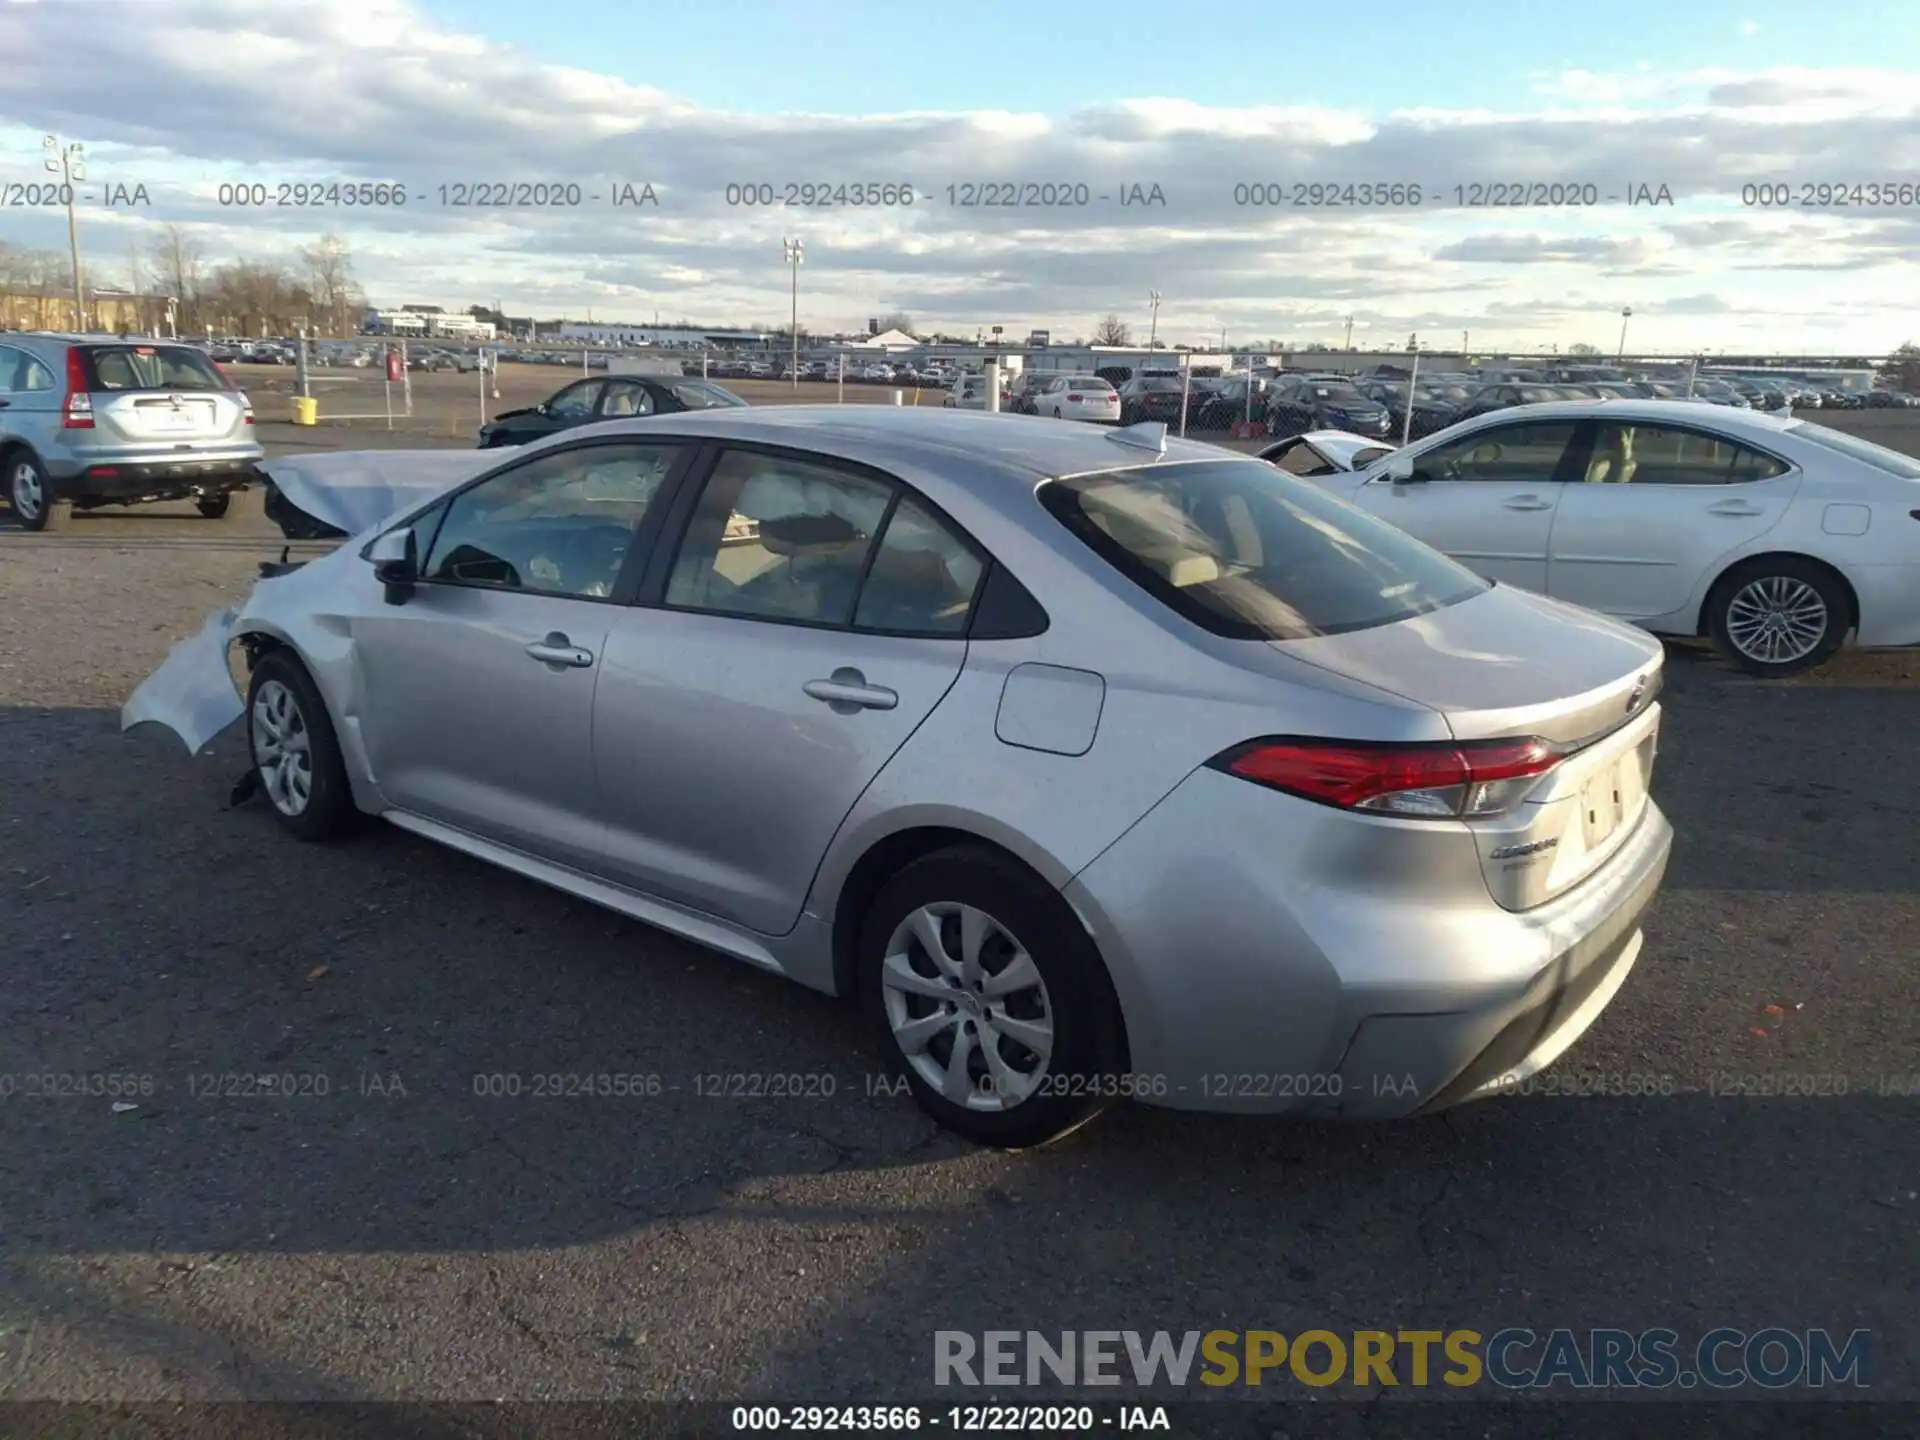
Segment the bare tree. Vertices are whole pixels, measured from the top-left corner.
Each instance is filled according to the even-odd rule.
[[[150,255],[157,290],[176,299],[176,324],[184,331],[201,325],[200,294],[205,251],[198,239],[178,224],[167,223],[152,246]]]
[[[1584,342],[1577,342],[1568,346],[1566,352],[1569,356],[1578,357],[1591,357],[1598,356],[1602,353],[1598,347]]]
[[[1131,344],[1131,327],[1115,313],[1110,313],[1095,326],[1092,344],[1102,346],[1123,346]]]
[[[913,318],[905,312],[896,311],[880,317],[879,324],[882,334],[893,329],[909,335],[913,334]]]
[[[329,334],[350,333],[351,312],[359,298],[359,291],[353,275],[350,250],[347,242],[339,235],[329,232],[313,245],[302,249],[300,253],[306,270],[308,283],[317,313],[312,319]]]

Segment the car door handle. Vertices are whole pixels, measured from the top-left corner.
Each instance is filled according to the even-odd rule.
[[[544,640],[528,644],[524,650],[528,656],[553,668],[584,668],[592,665],[594,658],[590,651],[574,645],[564,633],[552,632]]]
[[[1520,495],[1502,502],[1505,508],[1522,511],[1538,511],[1552,508],[1552,503],[1535,495]]]
[[[868,684],[858,669],[841,668],[835,670],[831,678],[810,680],[802,688],[807,695],[847,714],[853,709],[891,710],[897,707],[899,696],[894,690]]]
[[[1741,500],[1729,500],[1716,503],[1708,507],[1709,513],[1732,517],[1754,517],[1764,513],[1763,507]]]

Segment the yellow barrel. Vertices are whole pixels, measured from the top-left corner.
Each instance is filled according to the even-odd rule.
[[[294,409],[293,423],[297,425],[312,426],[317,424],[318,412],[318,403],[315,397],[294,397],[293,402]]]

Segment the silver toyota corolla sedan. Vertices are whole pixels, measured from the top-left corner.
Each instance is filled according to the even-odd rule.
[[[1056,1137],[1120,1096],[1184,1108],[1390,1118],[1502,1093],[1556,1058],[1593,1022],[1634,966],[1672,833],[1647,791],[1660,721],[1661,646],[1636,628],[1477,576],[1398,530],[1257,459],[1168,438],[1158,424],[1115,431],[1015,415],[796,405],[596,424],[408,486],[394,484],[377,524],[332,517],[355,537],[326,558],[271,574],[136,692],[123,719],[171,722],[192,747],[244,714],[258,776],[282,826],[304,840],[334,839],[370,815],[866,1007],[879,1049],[936,1119],[976,1141],[1015,1147]],[[275,472],[289,498],[325,510],[324,486]],[[228,644],[243,646],[250,674],[244,706],[224,668]]]

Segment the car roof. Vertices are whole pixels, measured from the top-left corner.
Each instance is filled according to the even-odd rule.
[[[1780,413],[1737,409],[1684,400],[1619,398],[1545,402],[1507,407],[1474,417],[1476,427],[1502,417],[1510,417],[1524,413],[1528,419],[1584,419],[1602,416],[1612,419],[1666,420],[1698,426],[1709,421],[1714,428],[1771,435],[1794,428],[1800,421]]]
[[[679,431],[739,442],[791,446],[891,470],[903,467],[932,470],[964,488],[995,487],[1013,481],[1029,485],[1043,479],[1169,462],[1251,458],[1168,433],[1163,454],[1116,440],[1121,431],[1011,413],[881,405],[841,405],[828,403],[700,410],[609,422],[562,432],[570,436]]]

